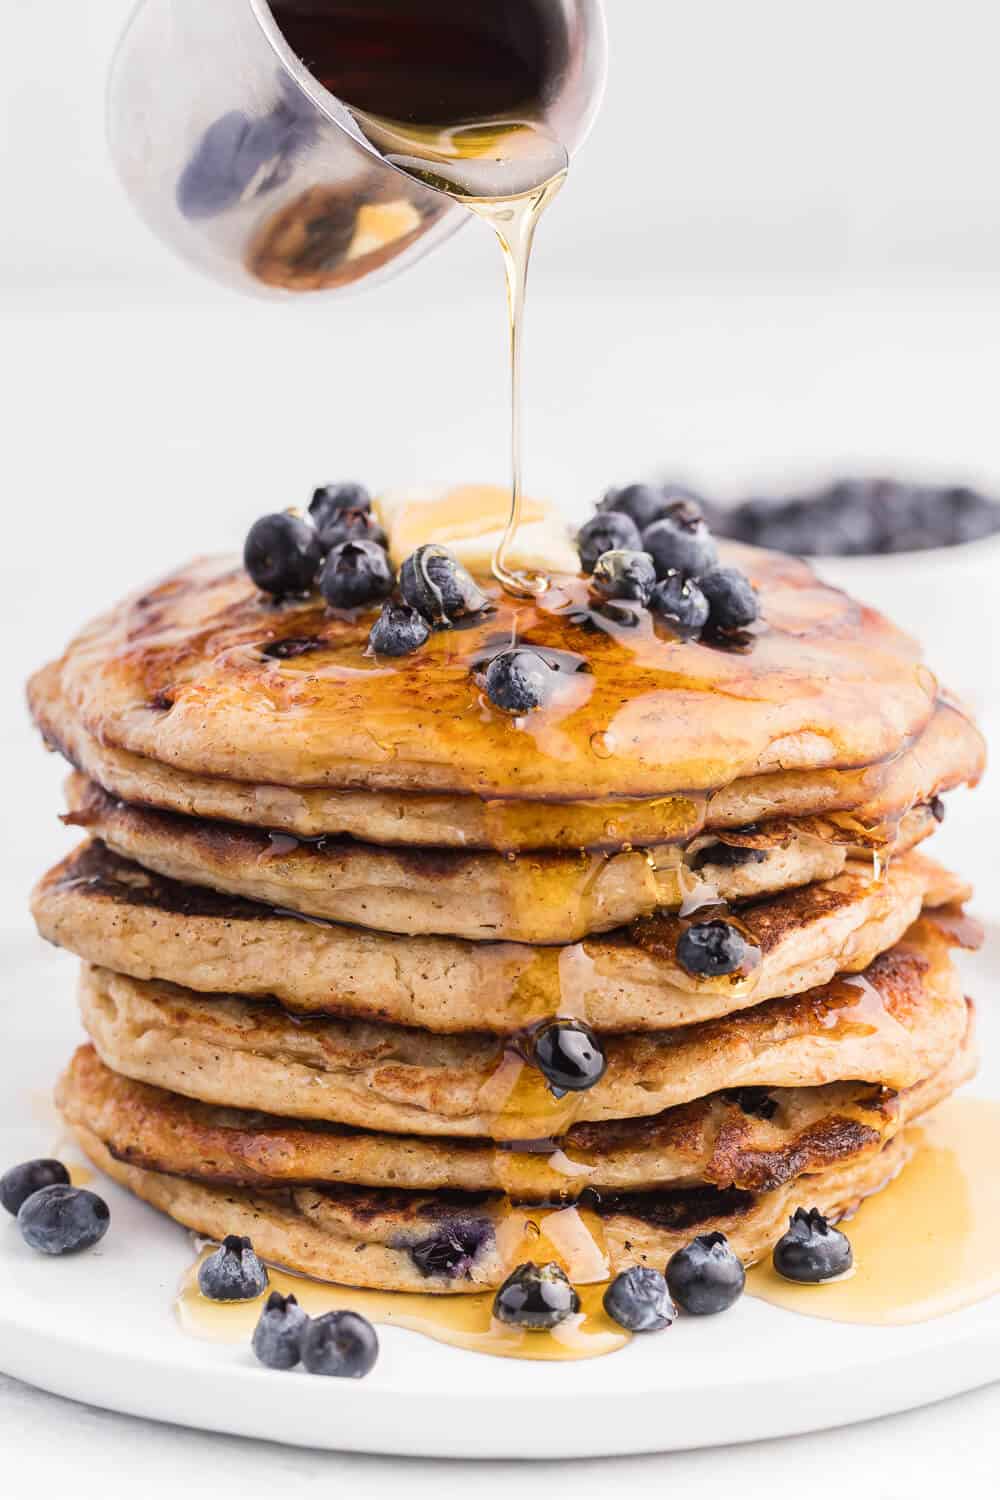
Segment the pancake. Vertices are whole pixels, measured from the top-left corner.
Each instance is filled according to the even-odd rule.
[[[117,1073],[213,1104],[402,1133],[531,1140],[562,1134],[574,1123],[648,1116],[725,1088],[814,1086],[857,1079],[905,1089],[943,1068],[960,1043],[966,1027],[966,1004],[948,949],[954,939],[924,916],[895,947],[854,978],[840,978],[800,996],[767,1002],[739,1015],[672,1030],[605,1037],[606,1073],[594,1087],[556,1099],[539,1072],[500,1038],[475,1033],[447,1036],[360,1021],[302,1019],[272,1004],[206,996],[157,981],[141,981],[85,964],[79,989],[83,1022],[103,1061]]]
[[[789,828],[747,835],[747,842],[766,857],[736,863],[723,846],[688,857],[674,845],[612,854],[541,852],[504,857],[493,852],[387,848],[342,839],[307,844],[282,835],[141,808],[117,801],[75,773],[67,782],[68,821],[91,832],[116,853],[170,879],[317,918],[405,936],[446,935],[473,940],[562,945],[617,928],[656,911],[681,908],[701,886],[710,881],[714,900],[733,901],[831,879],[843,870],[849,849]]]
[[[792,891],[735,905],[730,911],[760,960],[747,977],[695,978],[679,965],[674,954],[684,921],[660,914],[603,938],[567,947],[540,947],[433,937],[410,938],[303,920],[268,907],[157,876],[118,856],[99,842],[89,842],[51,871],[34,892],[32,908],[41,935],[93,963],[143,980],[160,979],[197,991],[276,999],[289,1011],[360,1017],[439,1032],[484,1031],[505,1034],[556,1014],[583,1016],[599,1031],[662,1029],[722,1015],[825,983],[839,972],[858,972],[897,941],[925,907],[961,902],[969,888],[929,859],[913,853],[896,857],[884,878],[876,880],[870,863],[850,863],[837,877]],[[719,873],[709,863],[700,872],[702,898]]]
[[[943,1100],[972,1075],[977,1064],[972,1016],[959,1049],[937,1074],[902,1092],[851,1081],[814,1088],[723,1091],[648,1119],[576,1125],[561,1139],[528,1153],[500,1150],[490,1141],[400,1136],[219,1108],[131,1080],[108,1070],[91,1046],[80,1047],[57,1086],[56,1101],[67,1122],[95,1136],[114,1159],[125,1164],[220,1185],[264,1189],[344,1183],[376,1188],[505,1192],[520,1201],[576,1199],[584,1190],[631,1191],[708,1185],[769,1192],[798,1177],[876,1152],[908,1122]]]
[[[762,1258],[782,1234],[796,1206],[817,1207],[832,1220],[839,1219],[892,1179],[908,1159],[905,1135],[899,1135],[880,1152],[796,1180],[769,1193],[705,1187],[602,1196],[585,1215],[570,1207],[543,1219],[543,1237],[532,1236],[530,1210],[512,1208],[504,1197],[450,1193],[432,1195],[353,1188],[302,1189],[270,1193],[222,1187],[147,1170],[114,1159],[97,1136],[80,1125],[73,1130],[84,1152],[100,1171],[194,1232],[219,1241],[229,1233],[249,1236],[262,1259],[316,1278],[347,1285],[397,1291],[457,1294],[497,1287],[516,1264],[527,1259],[559,1258],[577,1281],[599,1281],[633,1264],[662,1265],[697,1234],[723,1231],[746,1264]],[[428,1263],[443,1264],[448,1270],[427,1274]]]
[[[759,592],[762,619],[737,645],[677,640],[648,614],[618,622],[592,608],[586,578],[554,574],[549,591],[534,601],[509,598],[492,579],[482,581],[493,608],[459,630],[437,632],[420,651],[400,662],[369,657],[365,648],[374,610],[348,618],[314,597],[277,606],[263,599],[232,558],[199,560],[117,605],[82,631],[59,661],[34,679],[28,692],[39,718],[47,717],[46,703],[60,702],[65,724],[78,725],[98,743],[197,775],[284,787],[426,792],[523,799],[616,799],[718,789],[742,777],[784,772],[863,768],[897,754],[923,733],[938,701],[938,686],[914,643],[875,612],[820,582],[805,562],[728,543],[722,561],[745,568]],[[494,708],[481,692],[482,666],[513,639],[551,653],[558,677],[550,706],[516,720]]]
[[[979,776],[983,763],[983,741],[977,729],[959,707],[942,702],[913,746],[874,765],[848,770],[808,770],[742,778],[719,790],[642,798],[532,801],[438,794],[283,787],[193,774],[100,742],[82,728],[59,695],[55,669],[47,669],[34,680],[31,697],[36,720],[48,744],[84,774],[120,800],[197,817],[253,825],[308,838],[343,835],[376,844],[479,848],[511,852],[535,849],[608,849],[696,839],[700,833],[737,829],[759,819],[811,817],[821,836],[840,838],[862,834],[884,839],[908,812],[941,793]]]

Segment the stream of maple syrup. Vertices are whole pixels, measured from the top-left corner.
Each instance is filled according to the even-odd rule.
[[[438,129],[424,128],[355,111],[369,138],[380,148],[387,160],[420,182],[444,192],[489,224],[496,234],[503,254],[508,304],[511,422],[511,503],[508,521],[493,560],[493,573],[506,591],[516,597],[530,598],[545,591],[549,580],[510,571],[508,558],[520,524],[523,502],[522,420],[522,355],[528,270],[536,231],[542,214],[563,186],[569,169],[568,151],[538,120],[514,116]]]
[[[844,1227],[854,1249],[854,1272],[828,1285],[802,1286],[781,1279],[768,1259],[748,1271],[747,1294],[793,1312],[832,1321],[874,1325],[896,1325],[930,1321],[1000,1292],[1000,1177],[995,1166],[1000,1145],[1000,1102],[963,1097],[949,1101],[909,1133],[915,1149],[909,1164],[891,1184],[865,1202]],[[593,1358],[622,1348],[632,1337],[608,1318],[602,1307],[609,1269],[599,1219],[587,1210],[513,1210],[497,1235],[505,1265],[512,1267],[526,1259],[559,1261],[578,1288],[581,1313],[550,1333],[530,1333],[499,1323],[492,1315],[494,1292],[456,1296],[366,1291],[331,1285],[272,1269],[269,1289],[294,1294],[310,1316],[342,1308],[358,1311],[375,1324],[411,1329],[444,1344],[498,1356],[551,1361]],[[206,1250],[184,1276],[175,1306],[180,1326],[192,1336],[230,1343],[248,1343],[267,1296],[241,1305],[210,1303],[198,1291],[197,1271]],[[803,1206],[808,1206],[808,1188],[803,1184]]]

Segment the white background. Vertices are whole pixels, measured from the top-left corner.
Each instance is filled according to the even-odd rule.
[[[995,165],[1000,111],[995,83],[1000,14],[987,0],[843,0],[835,8],[787,0],[609,0],[613,66],[606,110],[539,242],[529,342],[529,483],[579,512],[607,483],[653,473],[692,474],[723,493],[852,465],[977,477],[999,488],[1000,202]],[[5,858],[0,863],[0,929],[23,942],[29,881],[69,840],[56,821],[60,768],[37,747],[19,704],[24,675],[61,646],[70,628],[121,592],[196,551],[235,547],[257,513],[302,501],[315,481],[354,476],[374,484],[505,475],[505,410],[499,265],[485,230],[472,226],[430,260],[374,296],[282,307],[239,301],[174,262],[133,218],[109,170],[102,139],[102,81],[129,0],[0,0],[0,619]],[[971,1497],[992,1493],[1000,1450],[997,1390],[860,1430],[722,1453],[508,1472],[324,1457],[175,1432],[70,1406],[0,1380],[0,1490],[34,1495],[270,1493],[284,1486],[349,1488],[352,1495],[538,1492],[567,1481],[584,1497],[627,1485],[637,1496],[710,1489],[754,1498],[804,1484],[817,1497],[861,1486],[872,1500],[937,1494],[948,1479]],[[980,623],[992,606],[957,589],[952,613],[977,619],[967,651],[989,697],[994,650]],[[927,618],[932,660],[943,627]],[[978,863],[986,875],[993,860],[986,839]]]

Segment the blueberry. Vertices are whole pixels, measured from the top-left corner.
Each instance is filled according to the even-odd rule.
[[[221,1247],[204,1261],[199,1268],[198,1277],[199,1288],[203,1296],[212,1301],[229,1302],[252,1301],[263,1293],[269,1282],[268,1272],[256,1255],[249,1238],[231,1235],[225,1238]]]
[[[699,1236],[672,1256],[666,1267],[666,1279],[670,1293],[677,1305],[686,1313],[699,1316],[712,1315],[725,1311],[739,1299],[745,1287],[745,1271],[742,1263],[732,1250],[725,1235],[718,1231]]]
[[[687,927],[678,940],[676,954],[678,961],[690,974],[702,977],[719,977],[733,974],[745,965],[748,955],[748,945],[739,931],[724,920],[715,919],[707,922],[695,923]]]
[[[577,535],[576,542],[584,573],[592,573],[600,557],[608,551],[640,551],[642,546],[639,529],[629,515],[617,511],[609,510],[599,512],[581,528]]]
[[[294,1295],[285,1296],[274,1290],[269,1297],[252,1336],[253,1352],[261,1363],[275,1370],[286,1370],[294,1368],[300,1362],[302,1338],[309,1321]]]
[[[656,1332],[669,1327],[677,1315],[664,1275],[654,1268],[636,1265],[620,1273],[606,1290],[603,1300],[604,1309],[611,1319],[632,1333]]]
[[[320,576],[320,590],[327,603],[333,608],[348,609],[369,605],[386,598],[394,588],[394,578],[389,558],[383,547],[374,542],[364,541],[346,541],[333,548],[326,560]]]
[[[468,1275],[475,1260],[485,1245],[493,1242],[494,1232],[489,1220],[469,1220],[449,1223],[442,1226],[438,1233],[410,1247],[409,1253],[417,1268],[425,1277],[446,1277],[457,1280]]]
[[[328,483],[315,489],[309,508],[309,512],[317,531],[321,533],[332,523],[336,522],[342,512],[371,512],[371,496],[369,490],[362,484],[352,482]]]
[[[768,850],[727,844],[723,842],[716,842],[705,847],[698,852],[691,861],[692,870],[697,872],[710,865],[729,869],[742,867],[751,864],[760,864],[766,862],[768,855]]]
[[[342,510],[324,524],[317,532],[322,550],[326,553],[346,541],[369,541],[385,549],[389,546],[387,534],[369,510]]]
[[[650,599],[650,609],[666,622],[682,638],[698,637],[707,623],[709,618],[709,604],[697,583],[684,577],[680,572],[670,572],[653,590]]]
[[[0,1204],[12,1215],[16,1216],[23,1202],[34,1193],[43,1188],[55,1185],[69,1185],[70,1175],[62,1162],[52,1159],[36,1159],[10,1168],[0,1179]]]
[[[824,1282],[840,1276],[850,1270],[853,1264],[852,1247],[846,1235],[829,1224],[827,1220],[817,1209],[807,1210],[798,1208],[791,1218],[789,1228],[776,1245],[773,1254],[774,1269],[787,1280],[813,1284]]]
[[[644,552],[619,549],[606,552],[599,558],[593,570],[593,587],[607,598],[617,600],[630,599],[646,605],[656,583],[656,572],[651,557]]]
[[[929,804],[929,809],[936,822],[941,823],[945,820],[946,810],[945,804],[940,796],[935,795],[931,800]],[[2,1184],[0,1184],[0,1192],[2,1192]]]
[[[687,578],[697,577],[713,568],[717,561],[716,547],[699,509],[688,502],[678,502],[660,519],[647,528],[642,535],[642,548],[653,556],[659,578],[664,578],[674,570]]]
[[[446,628],[460,619],[483,612],[489,605],[489,599],[454,555],[442,546],[428,544],[417,549],[403,564],[400,574],[400,590],[405,601],[418,611],[432,626]]]
[[[557,1020],[546,1024],[533,1036],[532,1055],[534,1064],[544,1075],[557,1098],[568,1092],[582,1092],[594,1087],[606,1073],[607,1058],[599,1040],[589,1026],[581,1021]]]
[[[370,1373],[379,1356],[379,1343],[375,1329],[367,1319],[352,1311],[333,1311],[310,1321],[301,1340],[301,1357],[303,1365],[312,1374],[343,1378],[362,1378]]]
[[[609,491],[599,508],[620,511],[630,516],[641,532],[666,515],[674,507],[681,503],[700,513],[701,503],[699,496],[684,487],[675,485],[655,486],[647,484],[632,484],[620,490]]]
[[[724,631],[742,629],[754,623],[759,616],[759,604],[755,590],[746,575],[734,568],[716,568],[701,576],[697,584],[708,601],[710,614],[710,623],[713,628]]]
[[[23,1201],[17,1215],[18,1226],[25,1241],[31,1248],[50,1255],[60,1255],[84,1250],[98,1243],[107,1231],[110,1221],[110,1211],[106,1202],[93,1192],[63,1184],[54,1184],[37,1190]]]
[[[548,699],[553,689],[554,670],[537,652],[524,648],[512,648],[493,658],[485,672],[485,691],[491,702],[506,712],[517,715],[523,715],[543,705]]]
[[[288,513],[276,513],[258,520],[247,535],[244,552],[244,564],[253,582],[262,590],[279,600],[287,596],[302,596],[312,591],[322,562],[322,549],[313,528],[304,521]]]
[[[409,605],[390,599],[383,605],[381,614],[372,627],[369,637],[369,647],[375,654],[393,657],[399,657],[411,654],[421,648],[430,637],[431,631],[423,616]]]
[[[499,1289],[494,1300],[493,1314],[500,1322],[535,1331],[552,1329],[580,1312],[580,1300],[562,1268],[556,1262],[541,1266],[527,1261],[515,1269]]]

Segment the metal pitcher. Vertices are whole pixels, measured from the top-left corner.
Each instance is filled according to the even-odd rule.
[[[469,213],[454,200],[389,163],[364,132],[364,115],[328,89],[291,48],[281,24],[290,9],[320,27],[366,7],[338,0],[142,0],[127,27],[114,61],[109,92],[108,125],[112,153],[123,183],[144,220],[166,244],[228,286],[261,295],[340,291],[388,278],[421,256],[468,221]],[[497,24],[514,30],[530,23],[543,38],[542,120],[572,152],[589,132],[603,93],[608,55],[602,0],[474,0],[481,16],[495,11]],[[419,27],[432,6],[437,22],[460,24],[469,0],[377,0],[390,24],[397,10]]]

